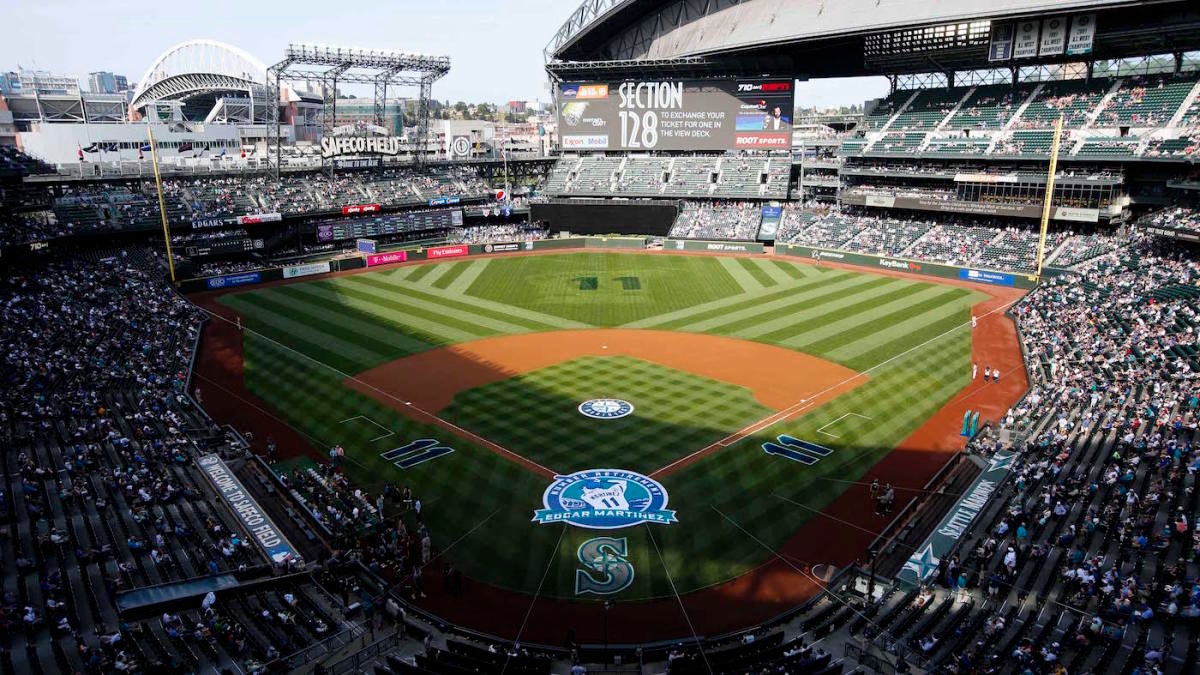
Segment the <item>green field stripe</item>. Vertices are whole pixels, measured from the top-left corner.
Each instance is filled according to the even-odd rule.
[[[823,322],[829,313],[862,303],[872,304],[879,298],[907,286],[908,282],[897,280],[885,283],[878,278],[867,277],[858,279],[861,283],[853,286],[833,290],[814,297],[801,300],[799,305],[791,303],[785,305],[775,304],[765,313],[746,316],[737,321],[723,325],[715,329],[717,333],[777,343],[776,333],[792,334],[816,323]]]
[[[388,315],[372,305],[351,299],[314,284],[300,284],[273,288],[258,297],[274,303],[279,311],[324,329],[337,340],[348,341],[394,357],[419,352],[432,348],[434,344],[397,330],[408,328],[400,322],[388,320]]]
[[[465,294],[467,290],[471,285],[487,267],[491,261],[490,259],[480,259],[467,262],[462,272],[454,282],[444,288],[450,293],[459,294]]]
[[[413,283],[418,283],[436,267],[441,266],[437,264],[421,264],[413,267],[410,272],[402,276],[396,274],[396,278],[402,278],[406,281]]]
[[[440,289],[446,289],[460,276],[470,263],[469,261],[457,261],[459,262],[450,263],[445,274],[433,281],[431,285]]]
[[[745,292],[750,292],[761,290],[764,286],[744,266],[740,264],[739,259],[726,257],[717,258],[720,265],[723,267]]]
[[[360,346],[345,340],[339,335],[327,333],[314,327],[310,322],[291,318],[292,311],[255,293],[227,297],[222,301],[258,322],[287,334],[286,344],[315,357],[311,347],[318,347],[322,351],[335,354],[345,360],[365,365],[377,363],[387,359],[387,354]],[[302,343],[304,348],[296,346],[296,342]]]
[[[379,270],[373,273],[378,276],[386,276],[399,279],[405,278],[422,266],[416,265],[404,265],[388,270]]]
[[[778,265],[776,260],[768,258],[749,259],[764,273],[771,279],[771,285],[789,284],[795,278],[799,276],[798,271],[795,277],[790,275],[782,268]]]
[[[905,336],[905,340],[881,345],[872,350],[868,350],[846,362],[848,367],[858,370],[863,370],[884,362],[905,350],[929,341],[936,345],[949,340],[961,334],[969,333],[969,319],[971,303],[963,303],[955,313],[943,317]]]
[[[968,294],[949,302],[941,302],[917,314],[913,314],[907,309],[903,313],[907,318],[893,324],[887,324],[882,316],[880,325],[886,329],[866,331],[862,337],[846,344],[828,353],[829,357],[840,362],[847,362],[865,353],[897,340],[900,336],[920,331],[921,329],[950,317],[956,317],[976,299]]]
[[[822,317],[821,321],[804,326],[798,326],[799,330],[774,332],[763,337],[787,347],[801,349],[813,345],[821,345],[822,341],[869,325],[875,327],[881,324],[881,317],[897,312],[908,311],[924,302],[936,299],[945,300],[951,296],[948,287],[911,282],[898,289],[893,289],[872,299],[854,303],[840,308]],[[824,345],[824,349],[813,348],[804,350],[816,353],[831,350],[834,346]]]
[[[401,280],[387,279],[381,281],[397,288],[421,292],[444,303],[448,301],[477,310],[483,310],[493,312],[511,321],[522,320],[557,329],[590,328],[589,324],[562,318],[547,314],[469,295],[453,293],[449,291],[430,287],[424,288],[408,284]]]
[[[453,316],[458,313],[430,303],[412,300],[402,295],[378,289],[372,285],[372,281],[362,274],[338,280],[334,286],[309,290],[330,298],[342,298],[362,311],[377,315],[392,323],[412,328],[436,338],[441,342],[458,342],[471,340],[500,332],[474,316]]]
[[[469,304],[447,300],[427,293],[428,289],[423,290],[389,284],[383,280],[366,277],[359,277],[354,279],[358,290],[369,293],[380,300],[396,302],[408,307],[423,310],[431,319],[470,331],[477,325],[502,333],[515,333],[548,329],[553,326],[474,307]]]
[[[652,328],[671,330],[695,321],[722,315],[727,312],[729,308],[741,306],[751,302],[769,301],[790,296],[805,289],[834,283],[840,278],[850,278],[850,272],[826,277],[805,279],[786,288],[764,289],[754,293],[745,293],[662,314],[626,324],[627,328]]]
[[[765,259],[756,258],[752,259],[748,258],[737,258],[736,260],[750,273],[761,286],[766,287],[777,286],[781,281],[785,281],[788,279],[778,279],[770,274],[763,266]]]
[[[312,359],[346,372],[355,372],[364,368],[367,364],[361,361],[347,358],[341,354],[330,350],[323,344],[314,344],[305,342],[285,330],[278,329],[259,321],[248,313],[244,313],[246,317],[244,339],[244,349],[248,349],[255,341],[279,343],[281,345],[286,345]],[[308,360],[294,353],[293,358],[300,360]],[[226,296],[221,301],[224,305],[230,296]]]
[[[702,321],[685,325],[679,329],[696,332],[708,332],[723,326],[728,326],[732,329],[752,325],[775,312],[795,311],[800,307],[817,307],[847,296],[889,283],[890,278],[864,275],[851,275],[836,279],[835,283],[791,294],[784,298],[766,303],[755,303],[751,306]]]
[[[431,286],[450,269],[456,265],[456,260],[437,264],[429,265],[430,271],[421,278],[417,279],[410,278],[408,280],[423,286]]]
[[[776,258],[771,258],[769,261],[772,266],[780,270],[789,277],[795,279],[799,279],[810,275],[809,271],[810,267],[806,265],[799,265]]]

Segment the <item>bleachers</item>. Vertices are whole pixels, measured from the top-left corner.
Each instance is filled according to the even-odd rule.
[[[1095,127],[1115,127],[1120,126],[1143,127],[1162,127],[1173,117],[1196,83],[1196,76],[1177,77],[1171,76],[1135,77],[1125,79],[1118,90],[1101,111],[1095,122]]]
[[[944,129],[949,130],[974,129],[994,130],[1003,128],[1032,91],[1028,86],[1015,89],[1009,84],[978,86],[974,93],[955,113],[948,121]]]
[[[932,130],[939,125],[954,108],[966,93],[966,88],[938,88],[922,90],[903,112],[898,115],[888,131]]]
[[[922,145],[926,134],[922,132],[912,132],[894,133],[888,132],[871,146],[872,152],[895,153],[913,153]]]
[[[1096,107],[1113,84],[1111,79],[1098,79],[1090,82],[1083,80],[1067,80],[1046,82],[1036,97],[1031,101],[1015,124],[1017,128],[1051,128],[1060,115],[1064,117],[1064,128],[1077,128],[1083,126],[1089,115]]]

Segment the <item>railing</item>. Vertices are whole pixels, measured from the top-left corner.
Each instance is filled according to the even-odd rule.
[[[354,641],[362,637],[366,629],[360,624],[353,624],[346,630],[338,633],[287,656],[285,660],[289,671],[298,669],[309,663],[319,659],[324,656],[342,649]]]
[[[362,649],[326,668],[327,675],[339,675],[343,673],[358,672],[364,672],[363,665],[369,663],[384,654],[402,645],[402,638],[395,633],[378,640],[366,646]]]

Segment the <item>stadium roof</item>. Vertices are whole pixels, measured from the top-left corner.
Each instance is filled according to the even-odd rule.
[[[138,82],[131,105],[137,110],[159,100],[187,100],[198,97],[209,99],[223,93],[262,94],[266,79],[266,65],[254,56],[235,46],[213,40],[199,39],[177,44],[162,53],[147,70]]]
[[[614,0],[586,0],[554,36],[545,50],[548,64],[645,61],[654,62],[743,59],[742,64],[781,75],[786,67],[797,75],[827,76],[871,74],[880,70],[864,67],[862,44],[866,35],[944,24],[1092,11],[1100,12],[1099,30],[1114,29],[1125,23],[1184,11],[1196,3],[1183,0]],[[1170,35],[1158,35],[1165,51],[1170,51]]]

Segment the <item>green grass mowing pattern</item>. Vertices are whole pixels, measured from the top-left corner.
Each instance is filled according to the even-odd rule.
[[[765,287],[775,286],[779,283],[763,269],[758,259],[742,258],[736,258],[737,262],[751,274],[759,284]]]
[[[757,543],[719,515],[723,513],[772,548],[779,546],[848,487],[846,481],[855,481],[967,384],[970,350],[969,331],[964,329],[913,351],[873,372],[870,381],[792,422],[777,424],[750,438],[692,464],[663,480],[681,523],[661,529],[660,542],[666,549],[671,574],[682,593],[737,576],[771,556]],[[832,455],[809,467],[763,452],[760,444],[782,433],[812,440],[835,450]],[[874,418],[837,426],[840,438],[834,439],[818,434],[816,430],[851,411]],[[820,545],[814,545],[812,563],[820,563]],[[803,506],[796,506],[773,496],[776,492]]]
[[[753,303],[743,303],[735,302],[727,304],[722,301],[719,306],[706,309],[702,307],[694,308],[698,311],[661,322],[650,322],[649,327],[664,330],[675,330],[703,321],[724,318],[733,312],[745,309],[748,305],[755,307],[776,302],[788,302],[801,293],[806,293],[851,279],[851,274],[846,274],[807,279],[793,286],[764,294],[755,296]]]
[[[408,484],[423,501],[423,515],[437,547],[444,548],[459,540],[448,555],[472,577],[505,588],[531,592],[536,586],[558,534],[550,528],[535,527],[529,522],[547,484],[544,479],[486,450],[452,436],[441,429],[413,422],[391,409],[342,386],[342,375],[248,333],[246,338],[245,375],[248,388],[278,412],[291,425],[312,438],[315,446],[324,449],[337,442],[343,445],[349,459],[347,470],[356,484],[376,495],[386,481],[395,487]],[[420,438],[435,438],[456,449],[454,453],[403,471],[379,457],[380,453]],[[361,420],[340,421],[363,414],[396,434],[371,442],[384,431]],[[469,533],[494,512],[485,525]],[[513,533],[499,538],[497,532]]]
[[[372,274],[229,295],[222,300],[245,314],[247,326],[347,372],[454,339],[415,331],[405,317],[437,323],[447,333],[479,330],[466,317],[507,325],[503,332],[549,328],[566,318],[605,326],[675,312],[662,325],[676,328],[706,322],[713,333],[788,319],[759,340],[801,336],[818,325],[864,317],[886,305],[891,311],[813,342],[859,371],[897,357],[873,371],[869,382],[792,422],[775,425],[752,438],[701,460],[664,479],[681,523],[651,530],[681,592],[734,577],[770,557],[760,546],[718,514],[723,512],[769,545],[777,546],[845,488],[843,481],[858,477],[961,389],[969,372],[969,330],[959,330],[969,319],[969,307],[981,294],[947,298],[936,307],[924,294],[902,295],[870,275],[772,260],[793,282],[747,294],[713,258],[606,254],[571,254],[492,260],[470,289],[501,280],[512,294],[455,296],[433,284],[413,287],[411,279]],[[554,554],[544,594],[572,598],[576,548],[596,533],[568,528],[555,554],[561,527],[529,523],[547,481],[485,450],[409,420],[343,386],[341,376],[246,332],[246,384],[320,447],[340,441],[354,460],[350,472],[370,491],[386,480],[413,485],[424,500],[436,546],[446,546],[495,513],[484,525],[456,544],[450,556],[469,576],[497,586],[531,592]],[[570,434],[543,422],[537,434],[562,433],[571,439],[548,449],[564,463],[537,460],[563,472],[634,454],[625,467],[650,471],[708,443],[675,443],[678,419],[641,433],[641,441],[617,452],[588,433]],[[392,441],[369,441],[382,431],[360,420],[338,425],[339,420],[363,414],[396,432],[397,443],[428,436],[449,442],[457,452],[404,472],[377,457]],[[643,378],[650,390],[623,397],[633,400],[646,394],[689,403],[690,424],[720,428],[717,439],[749,421],[716,421],[705,406],[730,394],[672,381],[657,373]],[[614,533],[628,539],[637,581],[619,599],[671,596],[671,588],[644,526]],[[834,455],[811,468],[763,454],[759,444],[780,432],[811,439],[835,449]],[[534,410],[557,398],[571,398],[568,416],[586,421],[574,410],[580,399],[602,395],[579,392],[580,374],[552,385],[523,383],[513,389],[538,393]],[[523,440],[540,419],[523,426],[489,400],[478,402],[476,415],[499,418],[509,429],[481,434],[505,445],[503,433]],[[593,270],[598,290],[563,295],[519,288],[580,276],[583,266]],[[838,423],[839,439],[826,439],[815,430],[849,411],[874,418]],[[528,279],[524,261],[543,261],[564,258]],[[618,291],[652,298],[651,306],[614,307],[631,299]],[[641,291],[625,291],[617,277],[637,277]],[[435,279],[450,285],[465,272],[448,269]],[[675,275],[684,282],[660,284],[657,274]],[[411,269],[418,282],[428,273],[426,265]],[[907,298],[925,298],[928,304],[896,305]],[[621,260],[601,269],[596,256]],[[775,491],[803,505],[798,507],[771,496]],[[533,401],[528,395],[514,398],[516,408]],[[687,263],[682,271],[659,261]],[[504,311],[506,301],[516,304],[511,315]],[[766,415],[747,411],[750,422]],[[750,393],[722,382],[720,388]]]
[[[436,266],[431,264],[418,265],[417,268],[410,273],[404,276],[404,280],[413,283],[417,283],[434,270],[432,269]]]
[[[462,274],[473,261],[464,260],[449,264],[449,269],[439,278],[432,284],[433,288],[446,289]]]
[[[562,474],[589,468],[624,468],[647,473],[771,414],[772,410],[758,403],[748,389],[629,357],[582,357],[460,393],[440,416]],[[617,398],[631,402],[636,410],[631,416],[609,420],[595,420],[578,413],[577,406],[585,400],[602,397]]]
[[[794,279],[799,279],[804,277],[805,275],[801,268],[794,264],[778,259],[773,258],[767,262],[782,270],[786,274]]]
[[[573,254],[520,257],[493,261],[468,289],[467,294],[598,326],[616,326],[636,320],[738,294],[742,289],[722,266],[717,258],[682,256],[650,256],[614,253],[571,253]],[[637,278],[637,290],[629,289],[623,278]],[[581,286],[589,285],[593,279],[596,286],[595,290],[581,290]]]

